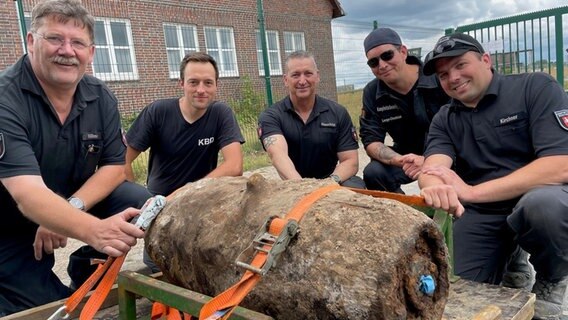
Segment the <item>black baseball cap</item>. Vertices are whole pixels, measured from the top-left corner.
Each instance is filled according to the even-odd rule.
[[[393,30],[389,28],[384,27],[378,28],[369,33],[365,39],[364,42],[365,53],[367,53],[372,49],[378,46],[385,44],[391,44],[400,46],[402,43],[400,36]]]
[[[455,33],[441,37],[438,41],[432,51],[426,55],[423,71],[425,75],[430,75],[435,73],[435,61],[441,58],[461,56],[462,55],[469,51],[474,51],[482,54],[485,52],[481,44],[474,38],[469,35],[461,33]]]

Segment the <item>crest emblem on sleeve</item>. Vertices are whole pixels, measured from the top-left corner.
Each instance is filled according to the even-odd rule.
[[[568,109],[564,109],[564,110],[555,111],[554,113],[560,125],[563,129],[568,131]],[[1,159],[1,155],[0,157]]]
[[[3,134],[4,133],[0,133],[0,159],[2,159],[5,154],[5,142]]]
[[[121,129],[121,139],[124,146],[126,147],[128,146],[127,143],[126,132],[122,127]]]
[[[351,128],[351,132],[353,140],[357,142],[358,142],[358,137],[357,133],[356,128],[352,126]]]

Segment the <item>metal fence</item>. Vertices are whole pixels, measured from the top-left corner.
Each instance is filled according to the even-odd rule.
[[[332,22],[332,27],[333,43],[336,71],[336,77],[337,91],[342,92],[360,89],[368,82],[374,78],[370,69],[366,64],[366,60],[363,44],[365,38],[375,27],[389,27],[396,31],[412,54],[421,58],[431,49],[438,38],[444,35],[443,29],[403,25],[387,24],[381,24],[376,21],[362,22],[339,19]]]
[[[332,22],[332,31],[334,43],[334,51],[336,67],[336,80],[338,92],[344,92],[356,90],[361,88],[374,77],[366,64],[366,59],[363,47],[364,38],[376,27],[389,27],[398,32],[411,54],[422,58],[432,49],[435,43],[441,36],[455,31],[470,34],[481,42],[487,52],[491,53],[493,62],[497,71],[503,73],[516,73],[542,71],[552,75],[568,89],[568,80],[564,78],[568,69],[568,50],[564,44],[568,44],[568,6],[550,9],[446,29],[429,28],[421,26],[396,25],[392,24],[381,24],[376,21],[363,22],[338,19]]]
[[[458,32],[467,33],[479,40],[487,51],[491,53],[493,63],[496,70],[505,74],[540,71],[546,72],[554,76],[564,87],[568,89],[568,82],[565,76],[567,67],[568,49],[564,49],[568,33],[568,6],[556,8],[478,23],[461,26],[454,29],[447,29],[445,33]]]

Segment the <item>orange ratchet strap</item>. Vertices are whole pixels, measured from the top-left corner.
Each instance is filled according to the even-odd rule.
[[[297,225],[312,205],[317,201],[329,193],[340,188],[339,184],[332,184],[320,188],[307,195],[298,202],[287,214],[284,218],[276,217],[271,217],[267,223],[267,232],[262,235],[260,239],[255,238],[254,242],[260,246],[255,248],[255,254],[249,266],[237,260],[237,264],[247,269],[239,282],[214,298],[204,305],[200,311],[199,320],[228,319],[234,310],[259,281],[261,276],[267,272],[273,262],[274,257],[283,251],[288,243],[295,234],[297,230]],[[275,248],[278,252],[274,253]]]
[[[69,316],[77,307],[88,293],[94,286],[97,282],[109,269],[114,262],[114,258],[108,258],[105,262],[98,265],[97,269],[93,273],[67,300],[64,305],[60,308],[52,315],[47,320],[65,319],[69,318]]]
[[[180,311],[176,309],[159,302],[153,302],[152,309],[151,320],[156,320],[161,319],[165,316],[167,320],[189,320],[196,319],[187,313],[183,313],[183,319],[180,313]]]
[[[348,187],[343,187],[355,192],[363,194],[372,196],[378,198],[386,198],[399,201],[399,202],[410,205],[425,207],[429,206],[425,202],[424,198],[422,196],[412,195],[407,195],[396,193],[382,191],[363,189]]]
[[[125,260],[126,254],[117,258],[109,257],[102,265],[100,264],[95,271],[67,300],[64,305],[48,318],[48,320],[67,319],[97,282],[101,279],[99,284],[84,306],[79,318],[81,320],[89,320],[93,319],[96,313],[100,308],[111,289]],[[140,214],[134,224],[141,229],[145,231],[156,216],[166,204],[166,198],[162,196],[158,195],[148,199],[143,206]]]

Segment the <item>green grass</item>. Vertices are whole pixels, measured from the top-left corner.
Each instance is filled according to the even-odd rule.
[[[361,113],[362,105],[362,96],[363,90],[357,90],[355,91],[342,93],[338,93],[338,102],[345,107],[348,111],[351,117],[353,123],[358,130],[359,128],[359,117]]]

